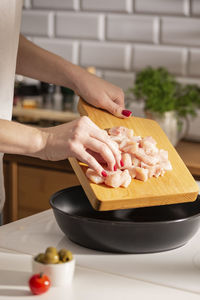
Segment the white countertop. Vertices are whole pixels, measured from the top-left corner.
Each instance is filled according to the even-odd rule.
[[[51,288],[47,293],[37,297],[37,299],[60,300],[60,299],[75,300],[107,300],[152,299],[183,299],[200,299],[200,230],[189,243],[181,248],[170,251],[160,253],[135,255],[113,254],[95,251],[76,245],[66,238],[59,228],[53,216],[52,210],[48,210],[44,212],[0,227],[0,299],[6,300],[21,299],[25,300],[32,299],[33,295],[29,292],[27,281],[30,276],[31,268],[31,255],[35,255],[40,252],[44,252],[46,247],[50,246],[54,246],[59,249],[64,247],[70,250],[74,253],[76,260],[76,264],[74,280],[72,286],[66,289],[58,288]]]

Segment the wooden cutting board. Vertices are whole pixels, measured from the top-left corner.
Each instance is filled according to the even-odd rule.
[[[98,185],[90,182],[85,174],[87,166],[79,162],[74,158],[68,158],[86,194],[94,209],[102,211],[105,210],[111,210],[162,205],[178,203],[189,202],[196,200],[199,189],[197,184],[189,171],[164,132],[158,124],[158,123],[152,120],[135,117],[131,117],[126,119],[121,119],[114,116],[109,113],[91,106],[81,99],[80,99],[78,107],[80,114],[89,116],[91,120],[101,128],[104,129],[116,126],[124,126],[134,130],[134,135],[139,135],[143,137],[147,136],[151,136],[157,141],[157,145],[159,149],[167,150],[169,154],[169,159],[172,165],[173,169],[172,171],[167,171],[163,177],[151,178],[145,182],[133,179],[130,185],[126,188],[121,187],[117,188],[112,188],[102,184]]]

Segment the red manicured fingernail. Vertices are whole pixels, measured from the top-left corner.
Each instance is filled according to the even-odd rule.
[[[107,177],[107,173],[105,171],[101,171],[103,172],[101,173],[103,177]]]
[[[131,111],[127,110],[122,110],[122,115],[123,115],[127,117],[128,117],[133,113]]]
[[[117,171],[117,165],[114,166],[114,171]]]
[[[123,160],[120,160],[121,167],[125,166],[124,165],[124,164]]]

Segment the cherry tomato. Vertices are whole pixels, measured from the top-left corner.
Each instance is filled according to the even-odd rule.
[[[48,276],[42,273],[39,274],[36,274],[32,276],[29,280],[29,286],[33,294],[37,295],[47,292],[51,284],[50,280]]]

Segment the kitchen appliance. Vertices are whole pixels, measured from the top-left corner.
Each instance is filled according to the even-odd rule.
[[[152,136],[157,142],[158,148],[167,150],[169,154],[169,159],[174,170],[166,172],[164,176],[157,178],[153,177],[145,182],[134,179],[127,188],[111,188],[103,184],[95,184],[89,181],[85,174],[87,166],[78,162],[76,158],[68,158],[86,194],[94,209],[102,211],[107,210],[125,209],[130,208],[155,206],[195,201],[199,189],[193,177],[161,128],[155,121],[147,119],[132,117],[124,119],[118,118],[105,111],[96,108],[88,104],[80,98],[78,109],[81,115],[86,115],[90,117],[90,119],[102,129],[109,128],[116,126],[124,126],[133,129],[135,135],[139,135],[143,137],[148,136]]]
[[[106,211],[95,211],[88,200],[86,194],[81,186],[74,187],[65,189],[58,192],[51,196],[50,203],[52,208],[57,222],[60,228],[68,238],[74,242],[83,246],[97,250],[118,253],[150,253],[170,250],[184,245],[192,238],[199,228],[200,222],[200,196],[193,202],[141,208]]]

